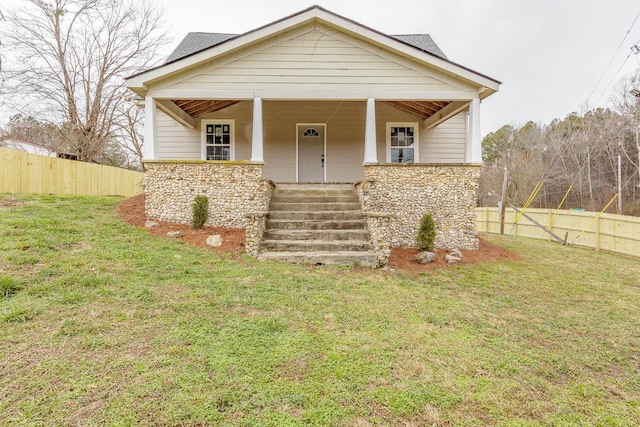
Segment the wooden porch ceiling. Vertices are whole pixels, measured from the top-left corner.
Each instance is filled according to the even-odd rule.
[[[172,100],[176,105],[189,115],[195,118],[201,115],[218,111],[240,102],[236,100]]]
[[[237,100],[173,100],[173,103],[190,116],[196,118],[199,116],[221,110],[240,102]],[[424,120],[430,117],[451,103],[447,101],[383,101],[386,103],[402,111],[419,117]]]
[[[451,103],[447,101],[383,101],[386,103],[404,112],[420,117],[424,120],[430,117]]]

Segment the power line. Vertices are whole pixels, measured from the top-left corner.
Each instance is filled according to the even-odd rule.
[[[640,11],[639,11],[628,30],[626,32],[622,40],[616,49],[614,53],[602,74],[594,87],[592,91],[587,99],[587,102],[592,97],[596,90],[598,86],[606,74],[606,73],[614,60],[620,49],[624,43],[638,19],[640,16]]]
[[[612,78],[607,85],[596,102],[595,101],[594,108],[595,108],[606,93],[609,88],[611,85],[615,80],[622,69],[630,57],[633,52],[634,51],[630,51],[629,53]]]

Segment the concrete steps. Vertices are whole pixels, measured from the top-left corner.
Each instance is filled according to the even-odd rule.
[[[286,251],[284,252],[266,252],[259,254],[258,259],[269,260],[274,260],[292,263],[323,264],[332,265],[358,265],[366,267],[377,267],[377,257],[369,252],[345,251],[328,251],[312,252],[308,251],[298,252]]]
[[[271,229],[266,231],[263,237],[264,241],[275,240],[295,240],[299,241],[303,240],[320,241],[367,241],[369,237],[368,232],[363,229],[316,229]]]
[[[328,264],[354,264],[366,266],[376,266],[377,258],[368,240],[369,236],[358,198],[353,185],[349,184],[277,184],[271,202],[269,215],[258,258],[278,260],[297,263]]]

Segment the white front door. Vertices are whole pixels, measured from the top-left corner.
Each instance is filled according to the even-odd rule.
[[[298,182],[325,182],[325,124],[297,124],[298,178]]]

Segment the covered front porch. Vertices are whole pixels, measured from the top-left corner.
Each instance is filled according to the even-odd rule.
[[[476,164],[481,162],[479,118],[480,110],[479,98],[437,100],[369,99],[265,99],[261,98],[225,100],[205,99],[164,99],[146,96],[145,161],[169,160],[246,161],[263,165],[262,178],[278,182],[355,182],[365,178],[364,165],[391,163],[435,163]]]
[[[196,195],[206,195],[209,199],[211,216],[207,224],[222,227],[243,227],[247,229],[247,250],[257,255],[269,212],[271,196],[279,183],[350,183],[357,192],[373,244],[382,254],[391,246],[413,246],[420,218],[425,213],[432,212],[439,230],[437,243],[439,247],[477,248],[474,218],[475,195],[480,162],[479,99],[419,100],[363,100],[271,99],[255,98],[251,100],[167,100],[146,97],[147,121],[145,194],[147,216],[165,221],[189,223],[191,219],[191,206]]]

